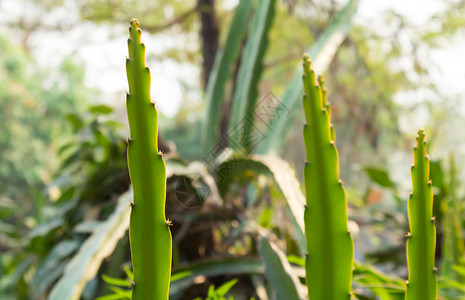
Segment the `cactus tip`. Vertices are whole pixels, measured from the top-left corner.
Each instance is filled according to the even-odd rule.
[[[411,237],[411,233],[409,231],[406,235],[405,233],[405,236],[407,239]]]
[[[167,219],[166,222],[167,226],[169,227],[173,226],[173,224],[171,220],[169,219]]]
[[[130,23],[131,27],[137,30],[138,28],[139,30],[139,23],[137,19],[133,18],[134,19],[131,19]]]
[[[133,288],[135,287],[135,283],[136,282],[132,281],[128,283],[130,283],[130,286],[128,287]]]
[[[430,221],[434,223],[436,218],[435,216],[434,216],[430,218]]]
[[[433,272],[436,273],[438,272],[439,268],[435,267],[433,267]]]
[[[320,75],[318,77],[318,82],[321,89],[324,90],[324,86],[325,82],[323,77],[324,76]]]

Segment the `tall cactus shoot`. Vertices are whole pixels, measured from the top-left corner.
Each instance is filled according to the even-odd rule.
[[[304,90],[303,104],[306,122],[304,126],[304,140],[306,149],[307,161],[304,170],[306,197],[306,205],[304,214],[308,253],[306,261],[306,275],[309,299],[349,299],[351,288],[353,257],[353,241],[348,229],[347,202],[344,188],[339,177],[339,169],[338,154],[335,144],[335,135],[330,122],[330,107],[326,100],[323,80],[319,78],[319,85],[316,84],[315,75],[311,68],[311,64],[308,56],[304,54],[303,63],[304,74],[303,78]]]
[[[437,299],[437,290],[438,286],[437,275],[437,269],[435,265],[436,232],[435,223],[435,219],[432,214],[433,202],[432,184],[430,180],[430,164],[426,149],[425,131],[422,128],[418,133],[416,140],[417,145],[414,149],[414,164],[411,169],[411,174],[413,190],[408,201],[408,211],[410,231],[407,235],[407,259],[409,272],[406,295],[406,300],[433,300]]]
[[[129,28],[130,37],[128,41],[129,57],[126,61],[126,68],[129,87],[126,103],[131,136],[128,139],[128,165],[133,189],[134,199],[131,205],[131,213],[129,230],[134,276],[132,299],[137,300],[155,299],[159,300],[168,299],[171,268],[171,241],[170,222],[165,219],[166,169],[162,153],[158,151],[158,116],[155,104],[150,101],[150,86],[151,78],[149,69],[145,64],[145,46],[141,41],[141,32],[138,21],[133,19]]]

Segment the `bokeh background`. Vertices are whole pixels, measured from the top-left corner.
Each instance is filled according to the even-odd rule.
[[[92,228],[112,215],[119,198],[130,186],[125,157],[125,139],[129,134],[125,109],[127,38],[128,21],[134,17],[140,21],[147,50],[147,62],[152,74],[152,95],[160,114],[161,145],[170,159],[182,161],[184,165],[201,160],[207,154],[201,145],[201,125],[205,120],[205,90],[211,77],[215,56],[222,51],[237,0],[146,1],[142,0],[0,0],[0,299],[45,299],[69,262],[92,232]],[[428,142],[428,151],[438,176],[434,187],[435,199],[464,199],[463,183],[465,155],[465,0],[379,1],[361,0],[347,34],[337,46],[323,74],[332,108],[332,122],[335,126],[340,157],[340,172],[348,193],[350,219],[355,229],[356,259],[375,264],[383,272],[405,279],[407,275],[403,234],[407,225],[404,206],[411,188],[410,165],[413,161],[412,150],[418,129],[425,128]],[[176,206],[180,187],[188,190],[197,178],[174,177],[170,179],[173,205],[167,207],[177,226],[175,264],[222,256],[254,255],[254,244],[244,238],[248,231],[239,224],[243,217],[253,218],[239,208],[251,205],[259,211],[256,220],[260,225],[282,233],[287,230],[278,224],[287,217],[271,211],[278,193],[270,182],[264,183],[267,192],[259,193],[263,202],[243,204],[254,197],[242,188],[244,179],[262,184],[260,175],[247,174],[223,197],[230,214],[218,218],[222,211],[209,207],[206,212],[218,217],[199,221],[184,217],[203,215],[202,204],[213,193],[198,196],[199,205]],[[274,20],[268,36],[269,44],[263,59],[263,70],[258,87],[259,98],[273,93],[279,100],[300,62],[301,57],[328,29],[347,1],[281,0],[276,3]],[[110,293],[107,284],[100,279],[102,274],[124,278],[123,266],[130,261],[126,236],[120,240],[112,255],[104,261],[98,275],[87,284],[82,299],[92,299]],[[299,111],[288,120],[292,125],[282,138],[282,147],[272,150],[294,167],[297,178],[301,180],[305,154],[302,139],[303,112]],[[177,294],[178,299],[205,298],[209,284],[221,284],[229,276],[202,277]],[[242,279],[236,284],[238,300],[254,295],[251,286],[264,279]],[[230,106],[224,105],[222,123],[227,122]],[[438,240],[441,245],[442,229],[439,221]],[[283,247],[292,253],[292,242]],[[438,245],[437,254],[439,261],[443,252]],[[226,93],[226,103],[232,99],[231,93]]]

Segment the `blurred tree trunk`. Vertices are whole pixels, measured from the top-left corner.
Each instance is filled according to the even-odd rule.
[[[200,17],[201,24],[200,37],[202,44],[202,55],[203,59],[202,66],[202,81],[203,87],[207,86],[209,76],[211,72],[214,62],[215,57],[218,47],[219,37],[219,33],[218,24],[216,19],[215,6],[215,0],[198,0],[198,4],[197,6]]]

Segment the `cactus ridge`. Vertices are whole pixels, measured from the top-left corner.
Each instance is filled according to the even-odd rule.
[[[436,232],[435,223],[435,218],[432,214],[433,206],[433,202],[432,183],[430,179],[430,159],[426,152],[427,148],[424,129],[420,129],[416,141],[416,146],[414,149],[414,164],[411,168],[411,174],[413,190],[408,200],[408,212],[410,228],[410,233],[407,243],[407,260],[409,272],[406,294],[406,300],[430,300],[437,299],[437,269],[435,265]]]
[[[339,178],[339,169],[338,154],[335,144],[335,134],[330,122],[330,106],[327,101],[323,78],[318,78],[319,86],[316,84],[315,75],[312,70],[308,55],[304,55],[303,62],[304,73],[303,77],[304,89],[303,105],[305,114],[304,138],[307,160],[304,170],[306,197],[307,203],[304,214],[308,253],[306,261],[306,271],[309,299],[348,299],[351,292],[351,287],[353,256],[353,241],[347,226],[347,203],[345,191],[342,182]]]
[[[138,21],[133,19],[129,28],[130,37],[128,43],[129,56],[126,60],[126,67],[129,90],[127,94],[126,104],[130,130],[127,153],[129,170],[133,189],[134,199],[132,203],[129,230],[134,276],[134,282],[138,285],[133,287],[132,300],[153,299],[168,299],[171,268],[171,233],[165,217],[166,179],[166,168],[162,153],[159,153],[157,144],[158,134],[158,117],[156,108],[150,99],[150,72],[145,63],[145,47],[141,40],[141,32]]]

